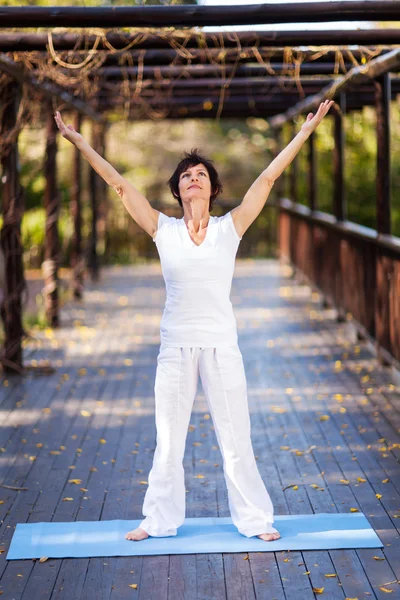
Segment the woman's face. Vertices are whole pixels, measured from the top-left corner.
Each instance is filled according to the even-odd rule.
[[[199,162],[199,164],[189,168],[180,175],[179,184],[179,191],[182,202],[189,202],[195,199],[203,200],[209,203],[211,192],[211,181],[207,170],[203,164]]]

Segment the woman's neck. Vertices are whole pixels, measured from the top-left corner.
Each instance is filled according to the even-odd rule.
[[[204,206],[193,205],[189,205],[184,207],[184,220],[187,225],[191,220],[195,230],[198,231],[200,227],[200,225],[204,228],[208,223],[210,216],[208,208]]]

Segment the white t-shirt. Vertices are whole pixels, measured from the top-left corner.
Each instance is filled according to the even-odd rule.
[[[163,276],[166,286],[166,302],[161,321],[160,332],[161,344],[176,347],[214,347],[237,344],[237,327],[230,296],[236,254],[241,238],[234,227],[231,211],[221,217],[210,216],[206,237],[198,247],[191,239],[183,217],[179,219],[159,213],[158,228],[154,238],[160,258]]]

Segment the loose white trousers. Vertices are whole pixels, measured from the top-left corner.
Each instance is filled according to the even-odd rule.
[[[186,501],[183,461],[190,418],[197,388],[199,374],[210,411],[216,435],[223,459],[223,470],[228,492],[228,502],[232,521],[242,535],[249,537],[262,533],[273,533],[273,508],[271,500],[258,470],[251,442],[251,426],[248,406],[246,377],[241,352],[237,345],[213,348],[161,346],[157,361],[155,384],[156,447],[142,510],[145,519],[138,525],[153,537],[176,536],[178,527],[184,522]]]

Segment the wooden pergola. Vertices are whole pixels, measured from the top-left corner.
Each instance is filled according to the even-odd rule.
[[[398,29],[355,30],[203,33],[201,26],[371,20],[400,21],[400,2],[357,1],[221,7],[191,6],[74,8],[66,7],[0,7],[0,20],[3,30],[0,35],[1,153],[3,173],[3,227],[0,236],[6,271],[5,297],[1,308],[6,340],[1,362],[5,372],[23,372],[21,295],[24,288],[20,227],[24,203],[18,175],[18,132],[29,119],[29,106],[46,99],[40,118],[47,121],[46,173],[46,259],[44,265],[47,314],[52,327],[58,327],[58,261],[57,216],[59,208],[56,171],[56,146],[57,130],[53,117],[54,108],[72,111],[78,131],[84,117],[93,121],[92,145],[101,153],[105,152],[105,131],[108,113],[115,112],[125,119],[244,118],[251,116],[267,118],[278,142],[283,125],[315,108],[323,98],[335,98],[337,107],[333,112],[335,141],[333,215],[319,212],[314,134],[308,143],[309,208],[296,204],[297,172],[296,161],[290,171],[291,199],[282,198],[282,179],[277,185],[279,213],[279,247],[281,256],[296,265],[342,313],[351,312],[364,333],[374,337],[385,360],[400,359],[400,335],[394,324],[399,316],[400,270],[400,240],[391,235],[390,196],[390,105],[400,91],[400,33]],[[377,223],[375,231],[347,221],[343,170],[345,114],[368,105],[377,108]],[[81,162],[79,152],[75,152],[73,180],[74,239],[73,244],[74,295],[80,298],[83,287],[83,267],[81,221]],[[91,200],[93,223],[89,269],[94,280],[97,275],[96,242],[99,178],[91,171]],[[135,32],[101,30],[97,33],[52,33],[51,28],[135,28]],[[16,31],[6,32],[6,28],[26,28],[47,27],[49,32]]]

